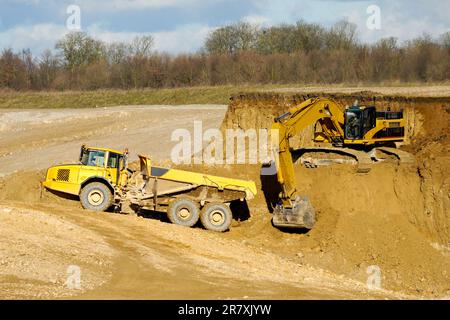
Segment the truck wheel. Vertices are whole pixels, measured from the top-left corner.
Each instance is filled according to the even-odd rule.
[[[185,198],[179,198],[171,202],[168,207],[167,214],[170,221],[174,224],[190,227],[194,226],[198,222],[199,218],[199,210],[197,204],[193,201],[189,199]]]
[[[201,222],[205,228],[212,231],[221,232],[228,230],[232,222],[232,213],[230,209],[227,205],[220,203],[208,203],[202,210],[200,217]]]
[[[112,194],[108,187],[104,183],[94,182],[86,185],[81,191],[80,196],[80,200],[83,208],[90,210],[97,211],[105,211],[111,207],[113,199]]]

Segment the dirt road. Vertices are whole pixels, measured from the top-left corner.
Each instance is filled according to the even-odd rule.
[[[122,150],[127,146],[132,152],[132,157],[140,153],[151,155],[154,160],[161,160],[170,159],[170,149],[177,143],[171,141],[171,134],[176,129],[186,129],[192,131],[194,120],[202,121],[205,130],[219,127],[226,111],[226,106],[218,105],[187,105],[185,106],[129,106],[109,108],[88,109],[36,110],[0,110],[0,157],[2,164],[0,168],[0,176],[9,174],[17,170],[42,169],[61,162],[70,163],[77,159],[81,144],[109,147]]]

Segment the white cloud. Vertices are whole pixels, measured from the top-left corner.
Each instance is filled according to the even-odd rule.
[[[67,5],[72,4],[82,5],[85,9],[103,9],[107,10],[110,9],[114,10],[135,9],[169,7],[179,7],[207,3],[214,1],[222,1],[220,0],[94,0],[96,1],[88,0],[15,0],[6,0],[7,2],[12,3],[22,4],[43,5],[53,3],[58,3],[63,2]]]
[[[212,2],[219,2],[225,0],[98,0],[94,1],[90,0],[73,0],[74,4],[80,5],[83,10],[93,11],[97,10],[104,11],[112,11],[135,10],[168,7],[189,7],[197,5],[208,4]]]
[[[211,32],[214,28],[204,25],[186,25],[171,31],[166,31],[153,33],[155,40],[155,49],[159,51],[164,51],[172,53],[181,53],[192,52],[197,50],[201,48],[207,35]]]
[[[450,29],[450,21],[447,16],[450,11],[450,1],[429,0],[429,2],[419,2],[373,0],[381,6],[381,30],[369,30],[366,26],[367,15],[366,7],[374,1],[317,1],[307,0],[303,1],[293,0],[246,0],[252,3],[254,8],[243,17],[234,16],[227,24],[240,20],[263,26],[267,26],[283,23],[292,23],[303,18],[309,22],[317,22],[328,26],[345,17],[358,25],[358,32],[362,41],[375,41],[383,37],[395,36],[402,40],[414,38],[426,32],[431,34],[435,37]],[[151,34],[155,37],[155,48],[159,51],[166,51],[174,54],[184,52],[193,52],[201,47],[207,34],[218,26],[193,22],[188,24],[175,27],[175,20],[173,29],[156,32],[114,32],[104,25],[91,25],[83,28],[91,35],[107,42],[118,41],[130,41],[136,36]],[[11,48],[18,50],[29,48],[37,55],[45,49],[52,49],[58,39],[64,36],[68,31],[61,21],[61,25],[50,23],[43,23],[31,25],[23,25],[0,31],[0,48]],[[147,8],[170,7],[184,7],[201,6],[212,1],[219,2],[227,0],[99,0],[95,1],[81,0],[65,0],[64,3],[72,3],[80,5],[82,10],[91,10],[100,16],[107,10],[133,10],[137,11]],[[60,0],[5,0],[10,2],[42,5],[56,3],[60,4]],[[108,21],[113,27],[115,21]]]
[[[54,48],[56,41],[64,36],[68,31],[64,26],[52,24],[38,24],[30,26],[20,26],[0,32],[0,48],[11,48],[15,50],[20,50],[30,48],[35,54],[43,52],[46,49],[50,49]]]
[[[381,6],[381,30],[371,30],[367,28],[366,21],[369,16],[364,10],[366,7],[350,10],[347,14],[348,21],[355,23],[358,27],[358,33],[362,42],[373,42],[385,37],[395,37],[402,41],[412,39],[420,36],[427,32],[435,38],[450,29],[447,21],[434,18],[439,16],[437,7],[428,10],[428,17],[423,14],[421,19],[416,19],[413,14],[419,15],[420,7],[406,7],[398,3],[386,3]]]
[[[261,15],[250,15],[246,16],[242,19],[241,20],[248,23],[255,25],[262,26],[268,25],[270,23],[270,19],[268,17]]]
[[[206,37],[213,28],[206,25],[194,24],[184,25],[173,30],[147,33],[141,32],[113,32],[105,30],[98,26],[92,26],[88,28],[88,33],[98,39],[108,42],[116,42],[114,41],[128,42],[132,41],[136,36],[139,36],[151,34],[154,38],[155,42],[154,49],[160,52],[167,52],[173,54],[193,52],[201,48]]]
[[[107,42],[130,42],[137,36],[152,34],[155,40],[155,45],[154,49],[161,52],[167,52],[173,54],[188,52],[193,52],[201,48],[206,37],[213,28],[206,25],[194,24],[179,27],[173,30],[149,33],[139,32],[115,32],[106,30],[97,25],[91,25],[86,30],[88,34],[97,39]],[[53,49],[57,41],[69,32],[64,26],[53,24],[38,24],[30,26],[23,26],[17,27],[0,32],[0,48],[11,48],[16,51],[29,48],[36,54],[40,54],[46,49]]]

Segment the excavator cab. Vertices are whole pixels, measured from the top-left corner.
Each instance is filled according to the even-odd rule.
[[[353,106],[346,109],[344,116],[344,127],[345,139],[354,140],[363,139],[366,133],[372,129],[376,126],[376,120],[377,114],[375,106],[361,107],[357,106]]]

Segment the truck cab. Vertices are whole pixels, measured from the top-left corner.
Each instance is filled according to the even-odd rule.
[[[124,153],[122,152],[111,149],[95,148],[87,148],[82,146],[80,153],[79,161],[83,167],[82,169],[88,173],[82,177],[87,176],[85,177],[91,176],[95,173],[96,176],[102,177],[107,179],[109,183],[114,186],[118,184],[120,177],[120,172],[124,167]]]
[[[114,191],[116,186],[120,183],[121,173],[126,166],[127,151],[123,152],[111,149],[103,148],[94,148],[83,145],[80,150],[79,163],[54,166],[47,170],[46,177],[43,186],[47,189],[59,192],[80,196],[82,203],[85,208],[95,208],[99,207],[107,209],[113,202]]]

